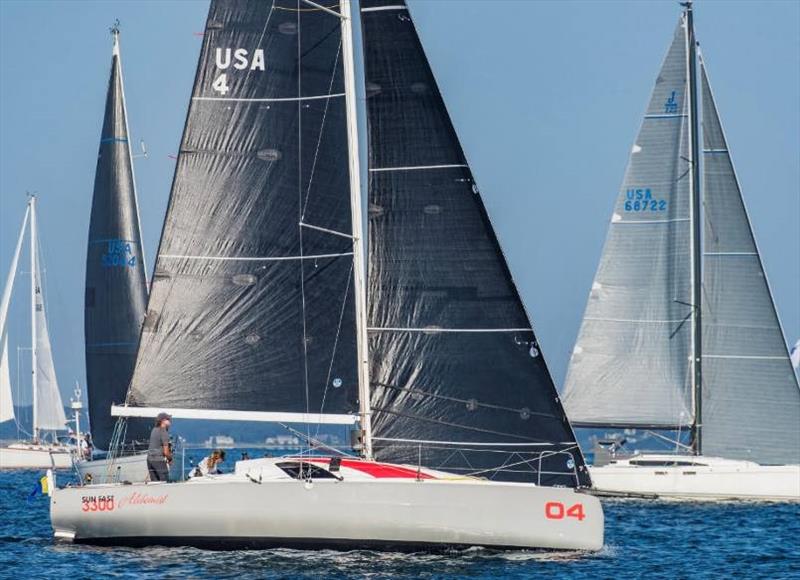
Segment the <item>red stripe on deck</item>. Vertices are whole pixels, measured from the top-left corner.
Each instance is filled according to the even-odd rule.
[[[345,459],[341,459],[341,466],[347,468],[359,471],[375,478],[399,478],[430,479],[436,479],[434,476],[412,469],[396,465],[357,460]],[[306,458],[305,461],[313,462],[326,463],[330,463],[330,458]]]

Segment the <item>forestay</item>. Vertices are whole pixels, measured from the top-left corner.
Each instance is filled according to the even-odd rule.
[[[703,418],[702,433],[703,453],[734,459],[748,459],[763,464],[800,464],[800,388],[789,358],[785,341],[742,197],[709,83],[705,66],[701,65],[702,79],[705,232],[703,286]]]
[[[691,323],[690,172],[688,148],[687,43],[685,22],[682,18],[660,71],[639,133],[633,146],[622,187],[615,204],[599,267],[594,280],[582,324],[570,363],[564,389],[564,401],[571,421],[578,426],[607,425],[677,428],[691,425],[693,420],[691,385]]]
[[[112,59],[96,170],[87,250],[84,318],[86,364],[89,412],[94,445],[100,449],[108,449],[116,421],[110,414],[111,404],[124,402],[133,371],[140,331],[147,303],[147,284],[129,139],[117,29],[115,29]],[[129,420],[125,436],[129,440],[142,440],[148,436],[151,421]]]
[[[357,379],[353,284],[353,252],[340,18],[298,0],[253,1],[212,1],[156,263],[149,303],[128,402],[133,406],[275,412],[289,414],[319,413],[340,421],[343,415],[357,410]]]
[[[499,480],[530,480],[537,468],[563,475],[542,474],[541,483],[576,485],[572,470],[577,467],[581,483],[589,483],[581,455],[490,221],[405,4],[400,0],[361,0],[369,137],[369,239],[368,306],[374,446],[376,458],[386,461],[424,465],[458,473],[472,473]],[[537,464],[539,452],[543,452],[544,463]]]

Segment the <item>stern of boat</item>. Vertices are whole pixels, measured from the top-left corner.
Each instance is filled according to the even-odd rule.
[[[50,514],[51,524],[53,528],[54,538],[58,540],[69,541],[73,541],[75,537],[75,530],[56,524],[62,520],[57,515],[57,497],[59,494],[55,473],[52,469],[48,469],[46,475],[47,487],[47,491],[50,501]]]

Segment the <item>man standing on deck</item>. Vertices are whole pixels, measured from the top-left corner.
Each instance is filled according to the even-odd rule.
[[[163,412],[157,416],[155,425],[151,432],[147,460],[147,464],[150,481],[168,481],[169,475],[169,465],[173,459],[170,447],[169,435],[168,431],[171,424],[171,416]]]

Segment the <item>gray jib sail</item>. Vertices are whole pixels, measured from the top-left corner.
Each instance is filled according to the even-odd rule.
[[[691,425],[693,418],[691,399],[691,320],[690,175],[688,157],[687,50],[685,25],[681,19],[659,74],[638,136],[634,144],[621,190],[616,202],[601,260],[593,283],[583,321],[571,359],[564,388],[564,400],[571,422],[580,426],[601,425],[672,427]]]
[[[361,1],[369,132],[369,325],[374,448],[378,459],[424,465],[461,473],[475,473],[498,480],[539,481],[543,484],[576,485],[575,468],[582,484],[589,483],[582,458],[535,337],[407,9],[399,0],[365,0]],[[545,451],[540,465],[538,452]]]
[[[114,47],[96,170],[87,252],[85,300],[85,350],[90,422],[94,443],[100,449],[108,449],[116,420],[110,415],[111,405],[124,402],[133,371],[138,341],[147,301],[147,285],[130,149],[118,42],[115,34]],[[126,440],[140,440],[146,438],[150,421],[128,420]]]
[[[704,454],[736,459],[747,459],[763,464],[800,464],[800,388],[788,354],[786,344],[755,241],[709,84],[705,68],[702,73],[705,232],[703,286],[703,345],[702,446]]]
[[[255,1],[211,1],[197,72],[178,159],[128,403],[139,406],[295,413],[348,413],[357,410],[357,380],[350,195],[340,18],[296,0]]]

